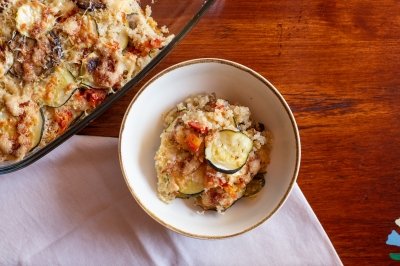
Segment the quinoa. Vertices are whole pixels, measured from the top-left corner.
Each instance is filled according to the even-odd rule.
[[[158,197],[167,204],[176,198],[193,198],[196,205],[200,206],[205,210],[215,210],[222,212],[229,208],[233,203],[244,196],[248,196],[245,189],[256,179],[263,178],[268,166],[272,139],[271,133],[263,125],[252,120],[250,109],[245,106],[231,104],[226,100],[217,98],[215,94],[200,94],[188,98],[178,104],[164,116],[164,129],[161,135],[161,144],[155,156],[155,165],[158,182]],[[244,134],[252,144],[243,165],[229,173],[225,170],[217,167],[207,158],[206,149],[218,133],[223,131]]]

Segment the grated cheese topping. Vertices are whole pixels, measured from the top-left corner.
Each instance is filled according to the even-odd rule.
[[[44,146],[62,134],[73,122],[92,111],[112,93],[117,91],[142,69],[174,36],[168,34],[168,30],[164,25],[160,28],[151,16],[151,7],[141,8],[137,0],[5,0],[0,3],[0,161],[9,161],[22,160],[33,148]]]

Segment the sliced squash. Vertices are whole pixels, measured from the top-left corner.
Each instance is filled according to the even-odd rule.
[[[79,79],[81,80],[82,84],[86,85],[90,87],[96,88],[92,73],[93,73],[98,65],[100,60],[98,55],[96,53],[92,53],[82,60],[82,62],[79,75]]]
[[[34,119],[38,122],[34,124],[31,130],[32,134],[32,146],[31,150],[35,149],[40,143],[44,132],[44,120],[45,122],[44,114],[42,108],[41,108],[37,115],[36,119]]]
[[[127,32],[125,29],[121,30],[115,39],[116,43],[117,41],[121,50],[125,50],[125,49],[128,45],[129,41],[129,37]]]
[[[179,122],[180,118],[176,117],[178,118],[176,118],[166,127],[165,132],[167,132],[168,133],[173,131],[178,122]]]
[[[17,128],[20,123],[26,126],[26,130],[23,134],[30,140],[30,145],[29,150],[36,148],[39,144],[42,138],[44,130],[44,115],[42,109],[37,112],[30,112],[29,115],[23,117],[22,121],[20,121],[20,118],[16,116],[12,116],[8,111],[3,108],[0,111],[0,134],[8,136],[8,139],[13,139],[17,138],[19,134]]]
[[[7,135],[11,138],[15,137],[17,133],[16,134],[16,129],[17,117],[14,117],[11,115],[9,113],[5,108],[1,108],[0,111],[0,135]]]
[[[245,197],[249,197],[254,195],[258,193],[265,185],[265,181],[264,174],[260,173],[258,173],[258,174],[254,176],[252,180],[246,185],[245,191],[243,196]]]
[[[104,17],[96,18],[95,22],[96,22],[98,34],[108,40],[111,40],[118,43],[120,49],[123,50],[128,46],[129,41],[129,37],[128,33],[129,25],[128,21],[124,17],[126,16],[119,14],[114,17],[110,18],[108,15],[105,19]],[[114,29],[109,27],[110,23],[115,25]]]
[[[209,164],[218,171],[223,173],[232,174],[240,170],[246,163],[248,157],[253,147],[253,143],[251,139],[243,133],[238,131],[226,130],[223,130],[216,132],[212,135],[210,139],[206,139],[205,157]]]
[[[100,59],[98,55],[94,52],[90,54],[85,58],[82,61],[79,78],[82,84],[89,87],[93,88],[102,89],[106,89],[105,87],[97,85],[95,81],[94,80],[93,73],[99,64],[100,63]]]
[[[35,29],[35,34],[40,34],[45,33],[51,30],[55,23],[55,18],[48,12],[46,12],[47,7],[43,4],[38,1],[32,1],[25,4],[21,5],[18,9],[15,20],[16,22],[16,27],[19,33],[25,36],[30,37],[36,37],[31,35],[32,30]],[[40,27],[37,26],[40,25]]]
[[[52,74],[48,78],[43,86],[44,90],[44,97],[42,97],[42,104],[51,107],[59,107],[65,104],[71,97],[77,89],[77,84],[76,84],[74,76],[65,68],[58,66]]]
[[[198,168],[192,173],[188,175],[181,178],[178,178],[177,183],[179,187],[179,193],[181,194],[181,198],[184,195],[188,196],[192,196],[196,195],[204,190],[205,165],[202,165]]]

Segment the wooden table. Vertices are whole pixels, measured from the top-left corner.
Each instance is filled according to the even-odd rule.
[[[395,0],[367,1],[363,0],[335,1],[316,0],[300,1],[218,0],[195,28],[149,76],[153,75],[163,69],[181,61],[201,57],[218,57],[236,61],[256,70],[273,83],[281,92],[293,110],[300,130],[302,145],[302,161],[298,182],[300,186],[330,238],[345,265],[365,264],[374,265],[391,263],[388,253],[400,252],[400,248],[385,245],[387,236],[393,229],[400,230],[393,221],[400,217],[399,193],[400,185],[400,3]],[[120,124],[126,107],[139,88],[135,88],[126,95],[104,114],[85,129],[80,134],[108,136],[118,136]]]

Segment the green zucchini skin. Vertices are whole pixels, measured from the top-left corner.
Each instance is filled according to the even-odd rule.
[[[56,82],[52,90],[53,94],[52,98],[47,100],[43,100],[41,104],[45,106],[56,108],[60,107],[66,104],[77,90],[78,89],[75,83],[75,78],[69,70],[65,68],[58,66],[51,76],[47,82],[51,84],[55,82],[51,80],[55,78]],[[72,86],[67,92],[66,89],[70,87],[68,86]],[[45,83],[43,87],[47,87],[47,83]]]
[[[182,180],[177,182],[179,187],[179,193],[183,195],[191,195],[191,196],[199,194],[204,191],[204,183],[205,167],[206,166],[202,165],[199,167],[193,172],[184,177]]]
[[[209,211],[213,211],[217,212],[218,211],[216,207],[212,206],[214,207],[205,206],[198,201],[200,200],[195,201],[196,205],[204,209],[205,210]],[[229,209],[234,205],[242,198],[245,196],[242,196],[240,197],[234,201],[231,205],[220,210],[224,212]],[[198,196],[200,196],[199,194]],[[198,197],[197,199],[199,199]]]
[[[248,197],[253,196],[260,192],[261,190],[265,185],[265,178],[263,173],[257,173],[253,178],[246,186],[246,188],[243,197]]]
[[[260,192],[261,190],[265,185],[265,176],[264,178],[265,173],[257,173],[253,178],[246,186],[245,190],[242,196],[237,199],[229,206],[223,209],[222,211],[226,211],[227,210],[237,203],[240,199],[254,196]],[[196,204],[206,210],[214,211],[218,211],[215,207],[211,207],[205,206],[201,204],[200,200],[196,200]],[[185,199],[186,198],[193,196],[197,197],[201,195],[201,193],[197,194],[199,195],[186,195]]]
[[[31,151],[38,147],[40,143],[43,136],[44,130],[45,118],[44,113],[42,108],[40,108],[39,115],[39,121],[38,128],[35,129],[40,132],[38,132],[38,133],[31,149]]]
[[[114,41],[118,43],[121,50],[123,51],[127,48],[130,39],[128,33],[124,30],[123,30],[118,33],[118,37],[113,39]],[[100,36],[101,34],[101,30],[99,30],[101,23],[102,22],[99,22],[95,19],[91,17],[90,16],[91,23],[95,26],[92,28],[94,28],[96,32],[95,32],[97,36]],[[128,29],[129,25],[128,22],[127,21],[125,25]]]
[[[252,140],[242,132],[238,131],[229,130],[225,129],[215,133],[218,134],[211,142],[206,144],[205,158],[209,165],[219,172],[227,174],[231,174],[235,173],[241,169],[246,163],[253,146]],[[228,146],[229,143],[223,143],[227,137],[228,142],[230,138],[232,140],[235,138],[241,138],[240,143],[234,143],[232,144],[239,145],[236,150],[233,151],[237,154],[226,154],[233,148]],[[222,161],[215,157],[220,154],[226,152],[225,161],[220,162]],[[236,162],[237,166],[232,167]],[[244,152],[245,156],[241,156]],[[217,143],[219,141],[222,143]]]
[[[207,159],[206,160],[211,167],[217,171],[222,173],[229,174],[233,174],[240,170],[244,165],[241,166],[241,167],[234,169],[230,170],[224,169],[214,165],[213,162]]]
[[[222,211],[225,211],[229,209],[237,203],[240,199],[248,197],[252,197],[259,193],[264,186],[265,186],[265,182],[264,173],[258,173],[258,174],[254,176],[252,180],[247,184],[244,192],[242,196],[237,199],[229,206],[223,209]],[[212,211],[216,211],[218,210],[214,207],[207,207],[201,204],[199,200],[195,204],[206,210]],[[181,197],[184,198],[188,198],[193,196],[197,197],[201,195],[201,193],[197,194],[199,195],[183,195],[187,197]]]
[[[201,191],[201,192],[193,194],[186,194],[179,192],[178,193],[176,196],[177,198],[186,199],[194,197],[200,196],[203,191]]]
[[[58,105],[53,106],[51,105],[46,105],[46,106],[54,108],[58,108],[61,107],[67,103],[75,93],[77,90],[78,92],[78,88],[74,89],[66,98],[65,101],[61,103]]]
[[[179,192],[179,194],[183,195],[192,196],[198,195],[202,193],[204,190],[203,186],[202,188],[198,188],[200,189],[190,191],[190,190],[181,189]]]
[[[100,57],[96,52],[92,52],[89,54],[84,58],[82,60],[78,75],[78,80],[80,80],[81,84],[91,88],[100,88],[102,87],[96,85],[93,79],[92,75],[95,70],[98,66],[100,62]],[[99,26],[97,22],[92,16],[88,15],[86,16],[85,17],[86,21],[85,22],[90,30],[95,36],[99,37]],[[87,1],[83,1],[81,2],[85,2]]]
[[[82,61],[82,63],[79,72],[79,76],[78,78],[83,86],[96,89],[110,89],[109,87],[101,86],[96,84],[93,77],[93,73],[101,62],[100,56],[94,52],[90,54]]]

